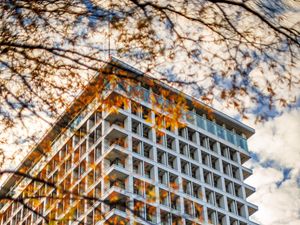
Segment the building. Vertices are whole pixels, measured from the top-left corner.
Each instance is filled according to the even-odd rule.
[[[12,174],[1,187],[0,194],[21,200],[12,202],[8,201],[1,204],[2,225],[31,224],[41,225],[47,223],[46,217],[50,224],[157,224],[166,225],[185,224],[256,225],[248,218],[257,210],[256,206],[247,201],[247,197],[255,192],[254,188],[244,183],[245,179],[251,175],[252,171],[242,165],[250,158],[246,139],[255,133],[253,129],[158,81],[152,79],[126,64],[114,58],[101,69],[102,74],[92,80],[90,84],[59,119],[36,147],[28,154],[19,167],[19,171],[46,180],[47,184]],[[53,183],[60,187],[55,190]],[[109,74],[119,74],[117,78]]]

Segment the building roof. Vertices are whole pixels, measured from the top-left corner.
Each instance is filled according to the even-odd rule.
[[[138,74],[151,80],[155,82],[159,85],[171,90],[172,92],[177,93],[185,97],[187,100],[199,102],[202,105],[206,107],[204,108],[209,108],[214,114],[215,119],[218,121],[223,123],[227,125],[229,124],[234,128],[242,133],[244,133],[247,138],[251,137],[255,132],[255,130],[254,129],[239,121],[227,115],[220,111],[215,109],[208,105],[189,95],[184,93],[169,85],[160,81],[160,80],[154,78],[144,73],[139,70],[120,60],[114,57],[112,57],[112,61],[117,64],[118,67],[123,69],[123,68],[133,73]]]

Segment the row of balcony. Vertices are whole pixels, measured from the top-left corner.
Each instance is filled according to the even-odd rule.
[[[127,169],[129,165],[126,157],[126,153],[118,150],[116,145],[112,151],[108,151],[107,156],[105,156],[105,167],[110,178],[105,187],[105,191],[107,191],[114,187],[116,187],[126,191],[129,187],[128,175]],[[137,159],[138,158],[133,158],[133,164],[132,162],[133,171],[138,177],[141,176],[153,181],[154,175],[153,166],[150,164]],[[158,181],[162,186],[160,187],[169,187],[176,190],[179,186],[178,180],[176,175],[159,168],[158,173]],[[199,184],[183,179],[183,191],[184,193],[203,200],[201,188]],[[216,192],[205,187],[206,200],[211,204],[221,208],[226,208],[224,204],[224,196]],[[231,194],[240,198],[244,197],[242,186],[225,179],[226,191]],[[246,213],[242,203],[232,200],[228,196],[228,204],[227,208],[233,213],[245,217]],[[212,185],[218,189],[223,189],[222,186],[221,177],[214,175],[208,171],[205,171],[205,182],[214,184]],[[174,209],[179,210],[179,205],[174,203],[171,196],[162,193],[169,191],[160,188],[161,192],[160,196],[165,196],[160,199],[161,203]],[[150,201],[151,200],[148,194],[143,192],[143,188],[146,182],[139,182],[137,178],[135,178],[136,182],[134,182],[134,193],[144,197]],[[245,195],[250,196],[246,187],[245,191],[246,191]],[[248,214],[253,213],[250,206]],[[147,186],[147,190],[152,189]]]

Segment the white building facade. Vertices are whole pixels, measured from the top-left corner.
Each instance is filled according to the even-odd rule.
[[[49,223],[56,224],[140,224],[181,225],[203,224],[226,225],[256,225],[249,218],[258,208],[247,200],[248,197],[255,192],[254,188],[246,184],[244,180],[251,175],[252,171],[242,165],[251,158],[247,146],[247,140],[255,131],[222,113],[205,106],[201,108],[196,106],[203,104],[157,81],[152,85],[135,77],[134,81],[106,80],[99,95],[82,94],[68,112],[64,114],[36,148],[24,160],[18,169],[32,175],[35,175],[60,187],[58,190],[44,183],[11,175],[1,188],[1,195],[6,194],[16,199],[23,197],[21,201],[8,202],[1,205],[2,225],[31,224],[41,225]],[[173,95],[184,96],[187,109],[182,111],[178,123],[174,124],[174,119],[168,119],[179,112],[171,110],[176,104],[166,97],[162,97],[159,88],[169,91]],[[114,59],[117,64],[116,72],[122,70],[135,75],[140,73],[126,64]],[[34,203],[30,196],[41,196]],[[117,101],[116,107],[110,104]],[[207,110],[212,111],[213,117]],[[32,209],[40,214],[34,213]]]

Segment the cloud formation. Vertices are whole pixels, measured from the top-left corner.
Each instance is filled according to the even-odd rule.
[[[299,144],[300,132],[300,110],[294,110],[285,113],[280,116],[270,121],[263,124],[259,124],[255,126],[256,130],[256,134],[249,141],[250,149],[255,153],[259,155],[261,163],[262,162],[273,160],[278,164],[283,167],[292,168],[299,167],[300,157],[300,148]]]
[[[253,175],[246,182],[255,187],[258,190],[248,200],[259,206],[258,212],[253,215],[252,219],[258,223],[264,225],[300,225],[300,147],[299,143],[300,135],[300,110],[293,110],[283,114],[276,118],[263,124],[256,125],[256,133],[249,141],[250,149],[254,152],[255,156],[253,160],[249,161],[248,165],[253,169]]]

